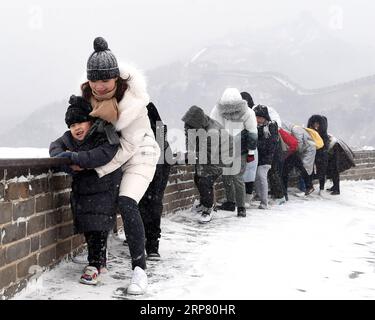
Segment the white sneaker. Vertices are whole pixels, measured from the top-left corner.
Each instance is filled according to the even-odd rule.
[[[127,293],[131,295],[141,295],[145,293],[148,285],[148,282],[147,275],[144,270],[137,266],[133,271],[133,274],[130,285],[127,289]]]
[[[203,209],[200,217],[199,220],[200,223],[207,223],[211,221],[212,217],[212,208],[208,208],[204,206],[202,206],[202,210]]]
[[[286,203],[286,199],[285,197],[281,197],[283,198],[274,199],[273,204],[277,205],[281,205]]]
[[[200,220],[199,218],[200,223],[207,223],[211,221],[212,217],[212,216],[211,212],[203,212],[201,215]]]

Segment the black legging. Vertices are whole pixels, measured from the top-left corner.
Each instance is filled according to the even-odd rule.
[[[324,189],[326,178],[328,163],[328,151],[324,149],[317,150],[315,161],[317,175],[318,180],[319,178],[320,190],[324,190]]]
[[[89,232],[85,232],[84,235],[87,243],[88,249],[88,258],[89,266],[94,266],[100,271],[101,267],[106,267],[106,262],[107,240],[109,232],[107,231],[91,231]]]
[[[127,240],[132,261],[132,270],[137,266],[145,270],[146,268],[145,245],[145,232],[143,222],[139,210],[137,202],[133,199],[126,196],[120,196],[118,204],[119,208],[122,218],[124,226],[125,235]]]

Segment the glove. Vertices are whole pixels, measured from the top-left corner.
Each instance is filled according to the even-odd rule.
[[[70,152],[66,151],[68,152],[63,152],[57,155],[56,157],[60,158],[64,158],[68,159],[74,164],[79,165],[79,160],[78,153],[76,152]]]
[[[72,152],[66,151],[67,152],[62,152],[56,155],[55,157],[60,158],[66,158],[70,160],[71,160],[72,156]]]
[[[255,158],[254,154],[248,154],[247,157],[247,163],[251,162],[255,160]]]

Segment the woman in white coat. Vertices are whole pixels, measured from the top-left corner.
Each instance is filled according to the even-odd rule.
[[[256,118],[254,111],[249,108],[246,101],[242,99],[240,92],[234,88],[227,88],[219,101],[212,111],[210,117],[220,123],[230,134],[234,136],[234,142],[240,139],[241,149],[235,151],[236,161],[240,160],[240,172],[230,175],[223,174],[223,179],[226,196],[226,202],[217,208],[229,211],[234,211],[237,205],[237,215],[240,217],[246,217],[245,200],[245,184],[243,179],[243,175],[245,171],[247,162],[254,161],[254,154],[257,144],[257,139],[258,135]]]
[[[147,93],[145,79],[137,69],[129,66],[119,68],[115,56],[108,48],[107,42],[103,38],[99,37],[94,40],[94,51],[90,56],[87,63],[87,82],[81,84],[82,96],[92,103],[93,110],[91,116],[100,118],[114,125],[117,131],[121,134],[120,139],[121,147],[110,163],[96,169],[100,178],[122,166],[123,175],[120,187],[118,206],[124,223],[124,228],[132,260],[133,277],[127,290],[128,294],[142,294],[146,291],[147,285],[145,246],[145,234],[144,227],[138,207],[138,203],[144,194],[153,178],[160,151],[149,122],[147,107],[150,98]]]

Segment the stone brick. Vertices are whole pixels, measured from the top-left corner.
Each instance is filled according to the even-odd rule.
[[[63,206],[66,206],[70,204],[70,192],[62,192],[64,193],[60,193],[54,194],[54,208],[59,208]]]
[[[46,215],[46,228],[51,228],[49,227],[55,226],[62,223],[62,209],[58,209],[51,212],[47,212]]]
[[[56,249],[56,256],[58,259],[61,258],[66,255],[70,253],[72,249],[72,241],[71,239],[67,239],[67,240],[61,242],[57,244]]]
[[[60,240],[62,240],[72,236],[74,231],[73,228],[73,224],[70,224],[62,226],[59,227],[58,238]]]
[[[42,233],[41,235],[40,242],[41,248],[44,248],[53,244],[57,242],[58,230],[58,228],[53,228]]]
[[[0,202],[0,225],[3,224],[7,223],[12,221],[12,204],[9,202]]]
[[[48,180],[47,178],[43,178],[39,179],[36,179],[31,181],[30,184],[31,188],[30,193],[31,196],[36,196],[34,195],[42,194],[49,191],[49,187]]]
[[[0,269],[0,289],[4,288],[11,284],[11,283],[16,281],[16,264],[14,264]]]
[[[31,237],[31,253],[32,253],[39,250],[40,246],[40,235],[35,235],[37,236]]]
[[[72,249],[75,249],[83,245],[84,243],[85,245],[85,239],[83,235],[79,234],[80,235],[75,235],[72,239]]]
[[[36,213],[45,211],[52,210],[53,208],[53,195],[50,193],[46,193],[48,194],[45,194],[36,198],[35,201],[35,211]]]
[[[0,247],[0,268],[4,266],[6,262],[6,249],[2,247],[1,249]]]
[[[2,240],[1,242],[3,245],[8,244],[12,242],[14,242],[23,238],[26,236],[26,225],[25,221],[20,223],[16,223],[8,224],[3,226],[1,232],[2,236]]]
[[[26,199],[29,198],[29,183],[27,182],[18,182],[16,183],[9,183],[5,191],[5,199],[8,200]]]
[[[28,239],[12,244],[8,247],[7,246],[6,255],[6,263],[8,264],[12,262],[23,258],[28,256],[30,252],[30,239]]]
[[[30,219],[27,223],[27,234],[28,236],[39,232],[45,229],[46,227],[46,218],[45,214],[43,214],[38,216],[32,217]]]
[[[37,263],[37,255],[35,254],[25,259],[18,263],[17,264],[17,278],[21,278],[25,277],[29,275],[29,269],[32,265],[36,265]]]
[[[5,198],[5,188],[3,183],[1,181],[0,183],[0,200]]]
[[[49,183],[52,191],[60,191],[71,187],[71,181],[66,178],[68,176],[64,175],[54,175],[50,178]]]
[[[27,200],[14,203],[13,204],[13,219],[15,222],[18,218],[22,217],[26,217],[30,216],[34,214],[35,200],[36,199],[32,198]]]
[[[56,248],[55,246],[51,248],[43,251],[38,255],[38,265],[41,267],[45,267],[55,262],[56,258]]]
[[[68,222],[73,220],[73,217],[72,212],[70,207],[65,207],[67,208],[62,208],[61,210],[61,214],[62,222]]]

